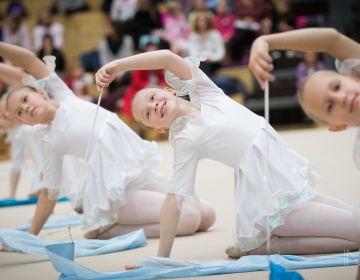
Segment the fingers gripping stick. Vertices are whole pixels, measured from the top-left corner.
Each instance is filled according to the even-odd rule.
[[[72,211],[71,218],[68,230],[69,235],[72,242],[72,247],[74,244],[71,234],[71,229],[74,211],[76,205],[78,194],[82,184],[82,180],[85,166],[87,162],[88,153],[92,137],[96,121],[99,108],[103,92],[103,88],[101,88],[100,94],[99,96],[95,114],[93,124],[91,133],[89,139],[86,151],[84,162],[81,174],[77,192],[74,203]]]

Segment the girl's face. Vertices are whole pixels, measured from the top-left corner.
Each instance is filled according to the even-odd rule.
[[[216,12],[219,14],[223,14],[227,12],[227,2],[223,0],[221,0],[216,7]]]
[[[345,76],[332,71],[320,71],[313,74],[308,80],[305,85],[302,99],[305,110],[320,120],[324,121],[329,124],[329,130],[336,131],[344,130],[348,126],[360,126],[360,83],[358,78]]]
[[[19,120],[23,123],[31,125],[42,123],[47,123],[48,121],[46,117],[48,116],[48,105],[47,98],[46,94],[42,91],[34,92],[28,89],[24,88],[17,91],[13,93],[10,97],[8,101],[8,110],[11,115]]]
[[[196,24],[198,28],[200,31],[204,31],[208,29],[208,19],[206,15],[202,14],[198,16],[196,20]]]
[[[177,98],[173,89],[168,88],[162,89],[154,88],[150,88],[139,91],[133,101],[132,109],[135,120],[148,127],[154,128],[154,131],[158,133],[164,133],[166,129],[170,127],[172,123],[177,117],[176,113],[177,111]]]

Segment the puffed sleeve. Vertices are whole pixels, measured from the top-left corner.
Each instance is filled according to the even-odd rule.
[[[166,71],[165,77],[166,81],[176,92],[176,96],[183,96],[190,95],[190,101],[194,103],[201,103],[199,98],[203,97],[225,95],[223,91],[211,81],[211,79],[199,68],[200,62],[207,60],[207,54],[203,52],[194,57],[188,57],[184,59],[191,64],[192,80],[182,80],[175,75],[171,71]]]
[[[174,166],[173,175],[171,178],[167,177],[163,177],[162,181],[165,185],[169,193],[176,195],[179,210],[186,212],[192,211],[200,209],[200,204],[199,199],[195,192],[194,187],[195,183],[196,171],[199,158],[197,152],[195,144],[191,140],[184,138],[177,138],[174,142],[174,148],[175,152],[174,157]],[[192,207],[187,207],[183,208],[187,203]]]

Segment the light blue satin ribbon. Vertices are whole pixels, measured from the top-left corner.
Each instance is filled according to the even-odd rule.
[[[146,246],[147,244],[146,238],[143,229],[141,229],[131,233],[113,238],[108,240],[99,240],[95,239],[91,240],[78,240],[74,241],[75,247],[70,244],[72,252],[75,248],[75,257],[93,256],[103,254],[115,252]],[[68,244],[68,241],[63,241],[49,240],[17,230],[0,230],[0,243],[5,244],[5,251],[17,251],[30,254],[46,256],[47,254],[45,247],[53,245],[54,246],[67,248]]]
[[[139,280],[190,277],[248,272],[269,270],[269,260],[267,256],[245,256],[236,261],[222,260],[210,260],[186,261],[174,259],[160,258],[146,258],[136,264],[140,268],[130,271],[124,271],[109,273],[98,273],[74,262],[73,249],[70,243],[46,246],[46,250],[55,269],[61,273],[59,279],[64,280],[91,279],[126,279]],[[313,268],[330,267],[348,265],[356,265],[359,260],[358,254],[355,252],[351,256],[342,254],[311,258],[287,255],[272,255],[270,258],[273,264],[280,265],[285,269],[291,270]],[[291,278],[291,274],[288,279],[301,279],[298,274],[292,274],[295,278]],[[284,278],[275,278],[276,274],[272,279],[286,279]]]

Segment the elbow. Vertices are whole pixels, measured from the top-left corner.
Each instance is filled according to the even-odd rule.
[[[162,56],[164,64],[163,69],[169,69],[169,66],[174,64],[175,62],[176,64],[176,59],[178,59],[178,56],[174,53],[169,50],[161,50],[162,54]]]
[[[168,211],[179,211],[181,210],[178,210],[177,201],[175,194],[168,194],[164,201],[163,205],[164,205]]]

